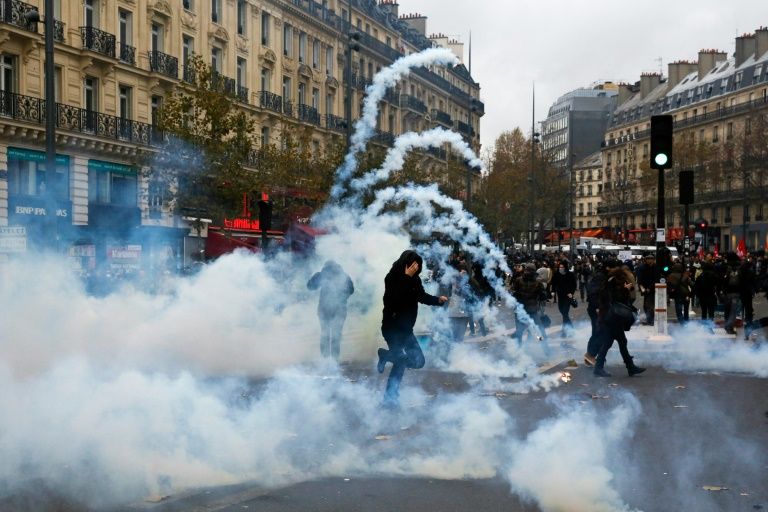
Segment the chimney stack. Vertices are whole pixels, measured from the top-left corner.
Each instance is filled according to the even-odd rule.
[[[698,79],[700,80],[721,62],[727,60],[727,54],[719,50],[711,49],[704,49],[699,51],[698,58]]]
[[[617,106],[624,104],[628,100],[634,95],[636,91],[632,87],[630,84],[624,83],[617,84],[618,89],[618,93]]]
[[[668,89],[672,89],[678,84],[687,76],[692,73],[697,71],[699,65],[695,62],[685,61],[677,61],[668,64]]]
[[[389,14],[393,15],[396,19],[399,17],[399,5],[396,0],[380,0],[379,4],[382,9]]]
[[[640,89],[641,99],[647,97],[654,89],[660,85],[661,81],[661,75],[658,73],[652,73],[643,73],[641,76],[640,85]]]
[[[746,61],[751,55],[755,54],[756,48],[756,40],[754,34],[745,34],[735,39],[735,66],[738,67]]]
[[[761,27],[755,31],[756,47],[756,60],[762,57],[768,53],[768,28],[764,27]]]
[[[399,19],[407,24],[409,28],[416,31],[423,36],[426,37],[426,29],[427,17],[417,13],[415,14],[410,14],[402,15]]]

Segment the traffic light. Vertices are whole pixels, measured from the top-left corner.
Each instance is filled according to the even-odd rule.
[[[707,233],[708,223],[706,220],[702,219],[697,222],[696,226],[697,230],[703,233]]]
[[[360,33],[356,31],[352,31],[348,34],[349,40],[348,44],[351,51],[360,52],[360,47],[359,43],[360,39]]]
[[[669,273],[671,265],[671,254],[670,250],[666,247],[662,247],[658,249],[657,263],[662,276],[665,276]]]
[[[259,227],[262,232],[268,231],[271,229],[272,219],[272,211],[273,203],[267,199],[263,199],[258,201],[259,215]]]
[[[666,169],[672,167],[673,160],[672,156],[673,144],[673,119],[672,115],[655,115],[651,117],[651,138],[650,167],[654,169]]]

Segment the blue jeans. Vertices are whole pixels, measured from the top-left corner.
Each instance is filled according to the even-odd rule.
[[[676,297],[674,300],[674,304],[677,320],[681,324],[688,322],[689,318],[689,302],[688,298],[680,298]]]
[[[382,332],[389,349],[386,359],[393,364],[388,379],[384,398],[385,402],[397,403],[399,396],[399,388],[406,368],[419,369],[425,365],[425,357],[412,331],[405,333],[387,330]]]

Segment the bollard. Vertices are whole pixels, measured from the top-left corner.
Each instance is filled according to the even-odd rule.
[[[668,334],[667,315],[667,287],[665,279],[661,278],[661,282],[655,284],[655,298],[654,321],[654,333],[650,336],[649,341],[664,342],[668,342],[673,340]]]

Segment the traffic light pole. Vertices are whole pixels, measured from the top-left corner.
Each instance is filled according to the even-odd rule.
[[[659,241],[659,230],[663,230],[665,234],[665,203],[664,199],[665,195],[664,169],[660,168],[658,171],[658,194],[657,211],[656,234],[656,258],[657,266],[656,275],[656,280],[658,283],[663,276],[661,268],[661,252],[666,245],[665,240]]]

